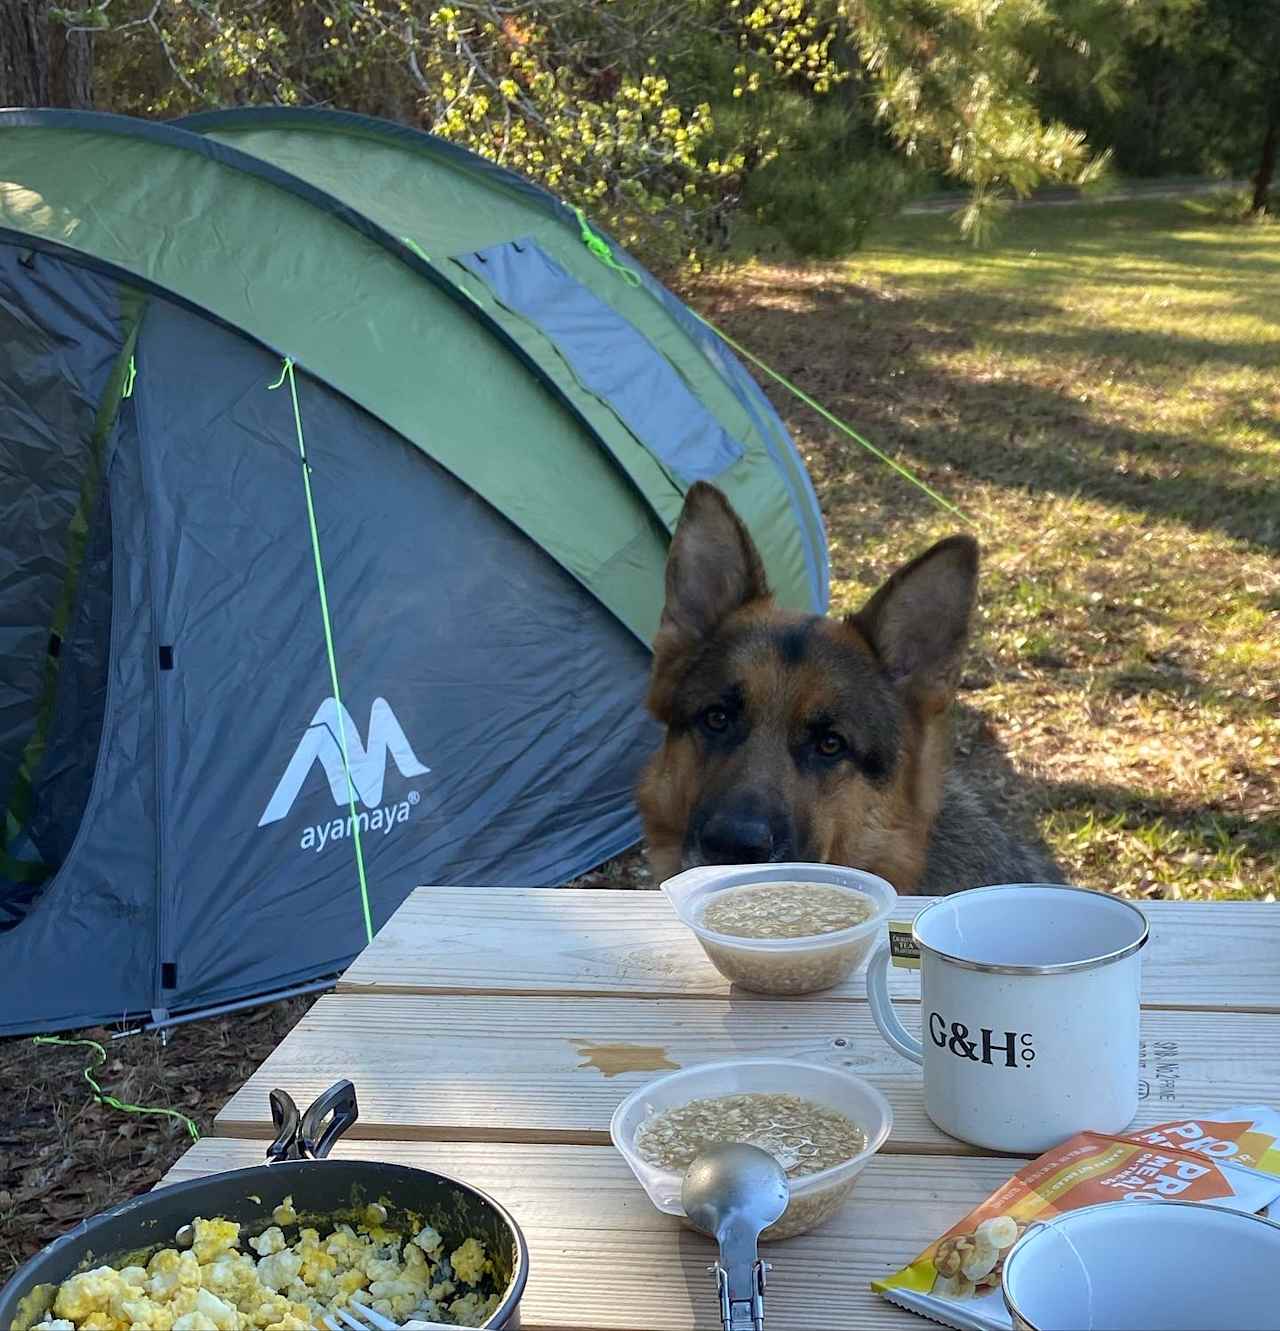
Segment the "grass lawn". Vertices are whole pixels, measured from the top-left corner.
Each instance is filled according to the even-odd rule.
[[[975,252],[943,217],[906,217],[848,261],[808,268],[756,262],[702,279],[689,297],[711,319],[944,494],[969,518],[984,547],[980,631],[961,695],[958,746],[1029,812],[1078,882],[1143,897],[1274,897],[1280,888],[1280,229],[1215,222],[1209,202],[1146,202],[1099,207],[1026,209],[1012,216],[997,244]],[[827,520],[833,555],[833,609],[852,609],[896,565],[960,523],[781,390],[769,389],[807,458]]]

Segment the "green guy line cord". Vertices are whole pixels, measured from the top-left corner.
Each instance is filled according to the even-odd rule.
[[[749,360],[817,413],[903,477],[944,508],[971,525],[977,525],[953,504],[906,468],[872,444],[851,427],[786,378],[729,336],[692,308],[688,307],[696,318],[734,350]]]
[[[345,723],[346,713],[341,699],[330,615],[310,479],[310,467],[307,457],[292,358],[285,357],[280,377],[268,390],[279,389],[287,378],[289,384],[304,486],[309,527],[331,684],[338,721],[340,747],[347,787],[364,924],[367,941],[372,944],[373,934],[371,914],[358,815],[355,804],[355,791],[350,768]]]
[[[94,1075],[95,1070],[104,1066],[107,1060],[106,1052],[102,1045],[95,1041],[84,1039],[65,1039],[57,1037],[33,1036],[33,1044],[91,1048],[96,1054],[96,1058],[83,1072],[83,1077],[92,1089],[94,1099],[99,1103],[129,1114],[167,1116],[183,1123],[194,1142],[198,1142],[201,1136],[197,1124],[189,1117],[179,1111],[167,1108],[139,1106],[123,1102],[104,1091]]]
[[[906,468],[872,444],[851,427],[786,378],[729,336],[691,307],[686,307],[703,324],[728,345],[755,365],[829,422],[899,474],[944,508],[971,525],[977,525],[952,503],[935,491]],[[608,244],[592,230],[581,209],[574,207],[574,211],[580,225],[583,243],[606,266],[620,273],[633,286],[641,286],[641,279],[635,271],[620,264],[615,260]]]
[[[619,273],[632,287],[639,287],[642,279],[635,271],[617,262],[607,242],[592,230],[581,208],[573,208],[580,226],[581,239],[594,256],[607,267]]]

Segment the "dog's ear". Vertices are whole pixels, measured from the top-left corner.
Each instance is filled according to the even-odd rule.
[[[750,534],[720,490],[701,480],[690,487],[669,550],[665,576],[666,598],[657,642],[667,637],[690,642],[708,637],[730,614],[749,602],[769,595],[763,564]]]
[[[979,546],[970,536],[958,535],[943,540],[895,572],[848,622],[868,640],[893,681],[922,696],[936,695],[941,703],[953,688],[967,640],[976,595]]]
[[[665,573],[665,603],[654,644],[655,673],[707,639],[731,613],[752,601],[769,596],[769,589],[763,563],[748,531],[720,490],[701,480],[690,487],[670,546]]]

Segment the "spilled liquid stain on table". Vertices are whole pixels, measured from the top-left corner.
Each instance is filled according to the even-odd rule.
[[[594,1044],[582,1039],[573,1039],[584,1061],[577,1066],[581,1068],[594,1067],[606,1078],[632,1072],[678,1070],[680,1065],[669,1060],[666,1050],[660,1046],[649,1046],[624,1043]]]

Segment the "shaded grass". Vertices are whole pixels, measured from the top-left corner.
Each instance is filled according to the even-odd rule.
[[[1016,213],[994,246],[974,252],[942,217],[901,218],[894,234],[844,262],[814,266],[749,263],[700,279],[690,298],[710,317],[939,490],[972,519],[984,547],[980,632],[962,692],[959,747],[1033,818],[1078,882],[1137,895],[1274,897],[1280,881],[1280,228],[1216,223],[1210,202],[1148,202]],[[769,389],[809,463],[828,524],[833,560],[833,608],[853,609],[895,565],[955,528],[958,522],[787,396]]]

